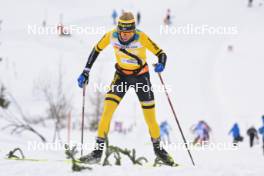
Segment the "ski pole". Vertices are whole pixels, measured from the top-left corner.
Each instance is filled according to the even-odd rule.
[[[163,87],[164,87],[164,90],[168,101],[171,109],[173,113],[175,119],[178,127],[179,129],[183,140],[188,153],[193,165],[194,167],[195,165],[193,158],[189,149],[188,146],[186,139],[184,135],[181,127],[179,122],[175,111],[170,98],[167,90],[165,84],[161,75],[161,73],[158,73],[158,75]]]
[[[83,140],[84,142],[83,138],[84,126],[84,122],[85,108],[85,98],[86,94],[85,96],[86,92],[86,84],[87,86],[86,82],[83,87],[83,93],[82,108],[82,112],[81,127],[81,156],[83,156]]]

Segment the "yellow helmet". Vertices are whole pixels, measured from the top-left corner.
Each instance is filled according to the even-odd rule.
[[[135,30],[136,28],[134,15],[130,12],[124,12],[119,18],[117,28],[118,31],[128,31]]]

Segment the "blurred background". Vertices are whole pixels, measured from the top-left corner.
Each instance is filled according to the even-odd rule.
[[[61,140],[65,142],[78,141],[80,137],[79,133],[81,118],[82,91],[77,84],[77,78],[82,71],[89,55],[94,46],[106,32],[116,27],[116,20],[123,11],[132,11],[137,19],[137,28],[148,34],[168,55],[166,70],[162,73],[166,84],[170,89],[170,94],[178,116],[188,141],[192,142],[196,137],[195,126],[203,119],[210,127],[210,142],[233,142],[232,136],[227,135],[233,124],[238,123],[241,135],[245,139],[242,146],[243,154],[237,153],[225,167],[224,162],[230,153],[216,154],[211,151],[208,155],[203,152],[194,154],[202,166],[199,173],[205,174],[205,169],[215,158],[220,157],[220,161],[225,169],[222,173],[230,173],[230,165],[234,164],[240,168],[253,168],[251,174],[259,175],[263,167],[262,144],[261,136],[250,162],[250,167],[247,162],[242,163],[235,158],[248,157],[250,151],[248,145],[247,130],[253,126],[258,130],[263,124],[261,118],[264,113],[263,105],[264,95],[263,69],[264,63],[264,0],[165,0],[161,1],[141,0],[113,0],[103,1],[81,0],[0,0],[0,77],[1,95],[0,121],[2,144],[0,149],[5,151],[16,144],[18,135],[22,146],[29,140],[52,141]],[[123,146],[141,148],[145,144],[150,145],[148,132],[140,105],[134,91],[130,90],[115,113],[112,121],[110,134],[113,143]],[[86,141],[93,141],[102,110],[102,104],[105,91],[96,91],[94,87],[100,84],[106,86],[110,84],[115,71],[115,58],[113,50],[110,45],[98,57],[91,72],[90,83],[87,88],[85,125],[86,135]],[[161,123],[165,121],[171,126],[170,134],[170,141],[175,142],[182,142],[181,137],[164,93],[156,91],[155,95],[157,111],[157,120]],[[182,152],[172,151],[180,162],[190,162],[183,148]],[[28,124],[40,134],[24,133],[30,130],[18,126],[22,124]],[[151,79],[153,85],[160,85],[158,77],[151,68]],[[148,64],[157,63],[157,58],[148,52]],[[221,170],[217,164],[213,162],[212,167],[212,172]],[[242,170],[234,174],[248,174],[250,169]],[[8,144],[9,138],[5,135],[15,134],[13,140]],[[150,146],[138,153],[151,152]],[[126,142],[120,144],[126,135]]]

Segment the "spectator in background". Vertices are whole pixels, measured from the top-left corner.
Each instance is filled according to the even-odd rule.
[[[160,133],[161,139],[164,143],[168,142],[168,143],[172,142],[170,140],[170,134],[171,128],[167,121],[163,121],[160,125]]]
[[[114,9],[112,13],[113,25],[116,25],[116,19],[118,16],[117,11]]]
[[[137,15],[137,25],[139,25],[141,21],[141,14],[138,10]]]
[[[262,127],[259,128],[259,132],[262,136],[263,146],[262,145],[263,149],[263,156],[264,154],[264,114],[262,117],[263,124]]]
[[[242,142],[243,140],[243,138],[240,134],[240,129],[238,124],[236,122],[231,129],[228,134],[231,134],[232,132],[233,140],[233,145],[236,146],[237,146],[238,142]]]
[[[167,11],[164,21],[165,26],[166,25],[170,25],[171,23],[171,13],[170,9],[167,9]]]
[[[259,137],[258,139],[258,134],[256,128],[253,126],[247,130],[247,135],[249,136],[250,140],[250,147],[253,147],[254,143],[254,141],[255,137],[258,141]]]
[[[205,121],[201,120],[202,121],[199,121],[192,131],[193,131],[193,132],[196,136],[196,137],[193,142],[194,145],[198,143],[201,144],[203,144],[203,142],[208,142],[210,137],[209,134],[211,130],[211,129],[207,123]]]
[[[254,0],[249,0],[248,3],[248,7],[252,7],[253,1]]]

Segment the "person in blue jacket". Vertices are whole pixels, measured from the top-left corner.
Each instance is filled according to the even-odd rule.
[[[243,140],[243,138],[240,134],[240,129],[238,124],[236,122],[231,129],[228,134],[231,134],[232,133],[233,138],[233,142],[234,146],[238,146],[237,145],[238,142],[242,142]]]
[[[259,132],[262,136],[263,146],[263,155],[264,153],[264,115],[262,116],[263,126],[259,128]]]
[[[166,142],[170,143],[171,142],[170,139],[170,134],[171,128],[168,122],[167,121],[163,121],[160,125],[160,132],[161,140],[166,143]]]
[[[198,122],[192,131],[196,136],[193,142],[194,146],[196,144],[202,144],[206,142],[209,142],[210,135],[209,134],[212,130],[208,124],[203,120],[202,120]]]
[[[116,25],[116,19],[118,16],[117,11],[114,9],[112,13],[113,25]]]

